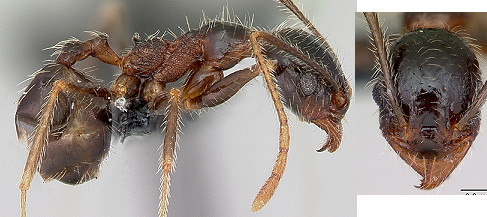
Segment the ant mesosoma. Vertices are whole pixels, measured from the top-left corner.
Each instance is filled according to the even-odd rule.
[[[97,177],[100,164],[107,155],[110,146],[112,131],[121,134],[122,138],[130,135],[144,133],[153,130],[155,125],[165,122],[165,132],[160,162],[162,173],[159,216],[166,216],[168,199],[170,174],[175,164],[175,148],[177,140],[178,123],[181,112],[188,112],[218,105],[228,100],[248,82],[260,74],[263,76],[277,112],[280,125],[279,151],[271,174],[255,198],[252,207],[252,211],[258,211],[269,201],[278,185],[285,168],[289,146],[289,130],[284,105],[305,121],[313,123],[328,133],[328,139],[318,151],[335,152],[341,142],[342,134],[341,120],[350,105],[351,89],[344,76],[337,58],[324,38],[290,0],[279,0],[307,26],[309,32],[301,29],[283,28],[270,32],[259,31],[238,23],[215,20],[209,21],[197,29],[188,31],[174,40],[167,40],[153,35],[143,41],[137,33],[132,38],[134,44],[130,51],[120,56],[108,45],[108,34],[92,31],[93,38],[85,41],[75,40],[62,41],[55,46],[57,58],[35,74],[33,79],[20,99],[16,115],[16,123],[19,139],[29,141],[30,149],[20,184],[22,217],[26,215],[26,193],[37,170],[45,181],[55,179],[74,186]],[[94,57],[105,63],[120,67],[122,72],[109,88],[105,88],[97,80],[71,67],[76,63],[88,57]],[[223,71],[232,67],[246,57],[255,57],[257,64],[224,76]],[[166,88],[166,84],[176,81],[187,75],[181,88]]]

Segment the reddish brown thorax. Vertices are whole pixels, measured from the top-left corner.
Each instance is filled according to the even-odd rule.
[[[121,67],[124,74],[134,75],[142,77],[152,77],[158,81],[164,83],[174,82],[183,76],[185,73],[201,64],[202,59],[200,58],[203,54],[204,50],[203,43],[203,35],[193,31],[191,31],[172,41],[155,38],[141,42],[136,43],[130,52],[122,57]]]

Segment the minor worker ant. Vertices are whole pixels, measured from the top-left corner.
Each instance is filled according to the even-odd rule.
[[[163,175],[159,215],[167,215],[167,198],[169,190],[169,175],[174,165],[174,155],[180,112],[196,110],[221,104],[234,95],[242,86],[262,72],[279,116],[280,130],[279,154],[271,176],[256,197],[252,209],[256,211],[260,210],[272,196],[284,171],[289,143],[287,120],[281,100],[303,120],[314,123],[327,132],[329,137],[319,151],[336,151],[341,139],[341,121],[350,104],[351,90],[336,57],[323,37],[290,1],[282,0],[283,4],[295,14],[310,30],[283,28],[275,30],[273,34],[253,29],[241,24],[215,20],[207,21],[199,29],[191,30],[171,41],[153,35],[143,40],[135,33],[133,38],[134,46],[131,51],[120,56],[109,47],[107,34],[92,31],[93,38],[86,41],[72,40],[64,41],[55,46],[57,59],[38,72],[22,97],[16,115],[18,137],[30,142],[30,150],[21,184],[22,215],[26,214],[26,193],[37,169],[45,180],[56,179],[69,184],[80,184],[97,176],[100,164],[109,151],[112,130],[120,133],[122,137],[151,131],[152,123],[164,118],[166,123],[161,165]],[[70,66],[90,55],[106,63],[119,66],[123,72],[108,89],[101,86],[95,80]],[[257,64],[224,77],[222,71],[232,67],[243,58],[256,56]],[[173,82],[186,75],[188,76],[182,88],[166,88],[166,84]]]
[[[379,122],[383,135],[397,154],[419,174],[422,178],[421,184],[416,187],[427,190],[433,189],[441,185],[464,158],[478,134],[480,125],[480,109],[485,100],[487,93],[487,85],[482,82],[479,61],[476,56],[478,48],[471,42],[471,38],[461,31],[465,24],[465,13],[410,13],[405,16],[405,33],[393,38],[385,38],[378,20],[377,13],[366,13],[365,16],[370,29],[374,47],[378,62],[378,71],[374,81],[373,92],[373,97],[379,108],[380,115]]]

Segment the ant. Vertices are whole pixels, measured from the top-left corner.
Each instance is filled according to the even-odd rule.
[[[259,31],[239,23],[217,20],[206,21],[199,29],[190,30],[173,40],[168,40],[152,35],[143,41],[137,33],[132,38],[134,44],[130,51],[120,56],[108,45],[108,34],[92,31],[93,38],[85,41],[73,39],[61,42],[54,46],[57,58],[35,74],[32,81],[20,99],[16,115],[16,123],[19,139],[29,141],[30,148],[20,185],[22,217],[26,215],[26,194],[37,169],[44,180],[56,179],[67,184],[81,184],[98,176],[100,164],[107,155],[111,141],[112,132],[120,134],[123,140],[127,136],[145,134],[154,130],[158,124],[164,122],[165,130],[160,165],[162,173],[159,216],[166,216],[168,199],[170,174],[175,165],[175,149],[178,138],[177,131],[181,113],[216,106],[228,100],[248,82],[260,74],[263,76],[277,112],[280,125],[279,150],[276,161],[270,176],[255,198],[252,207],[253,212],[262,209],[274,194],[285,169],[289,147],[289,130],[284,105],[305,121],[311,122],[327,132],[329,138],[318,151],[336,152],[342,137],[341,120],[349,108],[351,89],[332,50],[324,38],[290,0],[280,0],[284,5],[307,26],[309,32],[301,29],[281,28],[271,32]],[[109,88],[105,88],[95,79],[73,68],[74,63],[91,56],[107,64],[118,66],[122,71]],[[237,71],[227,76],[222,75],[224,70],[231,68],[243,59],[255,56],[257,64]],[[182,78],[186,80],[181,87],[166,87]]]
[[[475,53],[478,49],[465,34],[457,30],[465,25],[465,13],[412,13],[406,14],[405,33],[392,39],[384,39],[384,35],[379,24],[377,13],[364,12],[364,14],[370,29],[378,63],[378,69],[373,90],[373,98],[379,107],[380,115],[380,128],[384,136],[395,152],[423,178],[418,188],[427,190],[436,188],[444,182],[466,155],[477,135],[480,125],[480,109],[487,95],[487,85],[482,82],[478,61]]]

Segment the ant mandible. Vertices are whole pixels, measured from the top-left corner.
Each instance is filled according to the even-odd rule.
[[[170,174],[175,164],[175,147],[177,140],[177,130],[180,113],[218,105],[228,100],[248,82],[261,73],[272,98],[280,122],[279,151],[270,176],[258,193],[252,205],[252,211],[258,211],[268,202],[274,193],[285,169],[289,147],[289,130],[283,103],[304,121],[311,122],[327,132],[329,138],[318,151],[335,152],[341,142],[342,132],[341,121],[350,103],[351,89],[342,72],[337,59],[324,38],[290,0],[279,0],[307,26],[311,33],[300,29],[282,28],[271,33],[258,31],[237,23],[214,20],[208,22],[198,29],[189,31],[174,40],[165,40],[153,35],[142,41],[137,33],[132,37],[134,45],[130,51],[120,56],[108,45],[108,35],[100,32],[92,32],[93,38],[87,41],[69,40],[58,43],[55,47],[57,56],[55,62],[47,65],[37,73],[20,100],[16,115],[16,123],[19,139],[29,140],[30,148],[20,185],[21,197],[21,214],[26,217],[26,194],[36,170],[46,180],[56,179],[67,184],[80,184],[98,176],[100,164],[108,153],[112,131],[122,133],[122,138],[143,131],[151,131],[153,125],[165,118],[165,133],[160,163],[162,172],[159,216],[166,216],[168,199]],[[121,67],[122,72],[108,89],[103,87],[93,78],[72,68],[75,63],[89,57],[94,57],[105,63]],[[224,76],[223,71],[232,67],[246,57],[255,57],[258,64]],[[166,85],[188,75],[182,87],[166,89]]]

